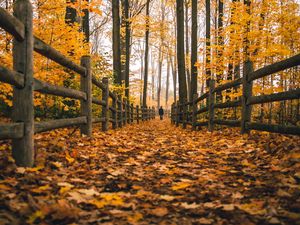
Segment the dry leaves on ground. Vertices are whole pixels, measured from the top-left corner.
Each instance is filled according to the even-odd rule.
[[[16,167],[11,157],[7,142],[1,142],[0,161],[0,224],[159,224],[300,224],[300,142],[299,137],[268,134],[264,132],[253,132],[250,136],[240,135],[238,130],[224,129],[210,133],[204,129],[200,131],[183,130],[172,125],[168,122],[155,120],[138,125],[130,125],[124,128],[103,133],[95,126],[92,138],[80,136],[77,132],[68,137],[72,130],[63,129],[36,136],[36,167],[32,168]]]

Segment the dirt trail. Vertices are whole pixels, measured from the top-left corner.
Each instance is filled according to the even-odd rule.
[[[71,130],[62,130],[36,136],[37,164],[33,169],[16,168],[4,143],[0,144],[0,224],[181,224],[300,224],[300,144],[299,137],[288,137],[281,135],[270,135],[266,133],[254,133],[250,137],[238,134],[238,130],[226,129],[212,133],[205,130],[199,131],[184,130],[171,125],[169,120],[144,122],[141,126],[131,125],[115,131],[97,132],[100,128],[94,128],[93,138],[82,137],[76,132],[70,137]]]

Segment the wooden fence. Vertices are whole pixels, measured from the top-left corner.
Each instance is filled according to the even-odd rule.
[[[13,87],[13,104],[12,123],[6,124],[0,124],[0,139],[12,139],[12,154],[18,166],[33,166],[34,162],[34,134],[60,128],[75,126],[80,126],[81,133],[90,136],[92,135],[92,123],[102,123],[102,131],[106,131],[111,123],[113,129],[142,120],[147,120],[155,118],[155,112],[154,108],[141,108],[138,106],[134,107],[128,100],[122,98],[109,90],[108,78],[104,78],[101,82],[91,75],[91,61],[89,56],[82,56],[80,65],[78,65],[47,44],[33,35],[32,24],[32,6],[28,0],[18,0],[14,5],[14,15],[9,14],[6,10],[0,7],[0,26],[14,37],[13,44],[13,71],[6,68],[0,65],[0,82],[11,84]],[[33,95],[34,91],[47,94],[80,100],[80,117],[54,120],[50,121],[38,122],[34,122],[34,99]],[[35,79],[33,75],[33,51],[34,51],[54,61],[64,67],[77,73],[81,76],[80,85],[81,91],[64,87],[54,85]],[[92,104],[100,105],[102,107],[101,118],[92,118]],[[102,91],[102,98],[100,99],[92,96],[92,87],[100,88]]]
[[[253,64],[247,61],[244,65],[244,72],[243,77],[227,83],[215,87],[215,81],[210,79],[209,86],[209,91],[208,91],[199,97],[195,95],[192,101],[183,104],[173,103],[172,106],[171,121],[177,125],[182,124],[184,128],[188,125],[192,125],[193,129],[200,126],[208,126],[209,131],[213,131],[215,124],[241,128],[241,133],[249,133],[250,130],[256,130],[287,134],[291,134],[300,135],[300,126],[289,126],[251,122],[252,105],[278,101],[300,99],[300,88],[295,89],[279,93],[275,93],[267,95],[253,96],[252,93],[253,81],[284,70],[300,65],[300,54],[257,70],[253,72]],[[241,107],[241,120],[223,120],[215,119],[215,109],[233,108],[231,107]],[[236,88],[242,85],[242,95],[237,100],[219,103],[216,103],[217,93],[220,93],[231,88]],[[204,121],[198,121],[198,115],[203,113],[208,113],[208,120]],[[199,102],[201,106],[198,107]],[[205,101],[206,99],[206,103],[202,103]]]

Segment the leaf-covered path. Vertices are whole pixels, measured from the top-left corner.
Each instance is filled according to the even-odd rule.
[[[300,137],[289,137],[264,133],[253,133],[250,137],[240,135],[237,130],[227,129],[210,133],[205,130],[199,131],[184,130],[171,125],[168,120],[144,122],[141,126],[130,125],[122,129],[105,133],[94,130],[94,138],[80,137],[77,131],[61,130],[36,136],[37,150],[37,166],[31,169],[17,168],[10,157],[7,145],[1,143],[0,160],[1,169],[0,180],[0,224],[169,224],[300,224]]]

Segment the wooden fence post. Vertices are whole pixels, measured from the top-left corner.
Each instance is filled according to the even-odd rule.
[[[176,119],[175,123],[178,128],[180,122],[180,120],[179,122],[180,118],[180,114],[179,101],[177,101],[176,104]]]
[[[241,129],[241,133],[248,133],[251,131],[247,128],[246,124],[251,121],[251,117],[252,107],[251,105],[247,105],[247,101],[252,95],[252,88],[253,84],[252,82],[248,82],[248,78],[250,73],[253,72],[253,65],[252,61],[249,60],[244,63],[244,69],[242,81],[243,86],[242,105],[242,110]]]
[[[86,71],[85,76],[81,76],[81,81],[80,83],[81,87],[81,91],[85,92],[87,97],[87,99],[85,100],[81,100],[81,116],[85,116],[87,119],[87,124],[83,125],[80,126],[81,133],[91,137],[92,135],[92,86],[91,65],[91,61],[90,56],[82,56],[81,59],[81,66],[85,67]]]
[[[149,105],[148,110],[148,120],[152,119],[151,118],[151,107]]]
[[[105,89],[102,92],[102,101],[106,102],[105,103],[105,106],[102,106],[102,119],[103,117],[102,126],[102,131],[107,131],[108,129],[108,124],[109,120],[108,116],[109,104],[108,100],[109,96],[109,90],[108,81],[108,77],[107,79],[106,77],[102,79],[102,83],[105,85]]]
[[[193,96],[192,105],[192,129],[195,130],[196,130],[197,116],[197,103],[196,103],[198,96],[198,94],[194,94]]]
[[[174,103],[172,103],[171,108],[171,123],[174,124],[173,118],[174,108]]]
[[[152,113],[153,111],[152,116],[153,116],[152,119],[155,119],[155,107],[153,105],[152,109]]]
[[[134,121],[134,107],[132,102],[131,107],[131,122],[133,125]]]
[[[127,107],[126,100],[127,99],[123,98],[123,106],[124,110],[123,125],[125,126],[127,123]]]
[[[145,111],[145,108],[142,104],[141,109],[141,120],[144,121],[145,117],[145,113],[144,115]]]
[[[208,129],[209,131],[213,131],[214,127],[214,108],[215,98],[215,94],[213,93],[215,86],[215,80],[212,80],[212,78],[209,82],[209,88],[208,105],[209,114]]]
[[[140,109],[139,110],[139,105],[137,105],[136,108],[136,116],[137,124],[139,124],[139,118],[140,120],[139,115],[140,117],[139,113]]]
[[[112,120],[113,118],[112,128],[115,129],[117,128],[118,124],[117,109],[118,111],[117,106],[117,96],[114,92],[114,96],[115,96],[112,101],[112,106],[114,109],[112,112]]]
[[[188,112],[187,109],[187,105],[186,105],[187,103],[186,98],[182,105],[182,125],[183,129],[186,129],[187,119],[187,115],[188,117],[187,112]]]
[[[130,124],[131,120],[130,107],[130,103],[128,99],[126,100],[127,112],[127,123]]]
[[[123,119],[122,106],[122,99],[120,95],[118,97],[118,127],[122,128],[123,123]]]
[[[32,167],[34,163],[34,116],[33,93],[34,89],[33,82],[33,36],[32,17],[33,15],[32,10],[32,6],[29,0],[17,0],[14,6],[14,16],[24,24],[25,30],[24,40],[19,42],[14,38],[13,45],[13,70],[24,75],[24,87],[20,89],[15,87],[13,89],[13,110],[12,119],[15,123],[22,122],[24,123],[24,136],[21,138],[12,140],[12,154],[18,166]]]

